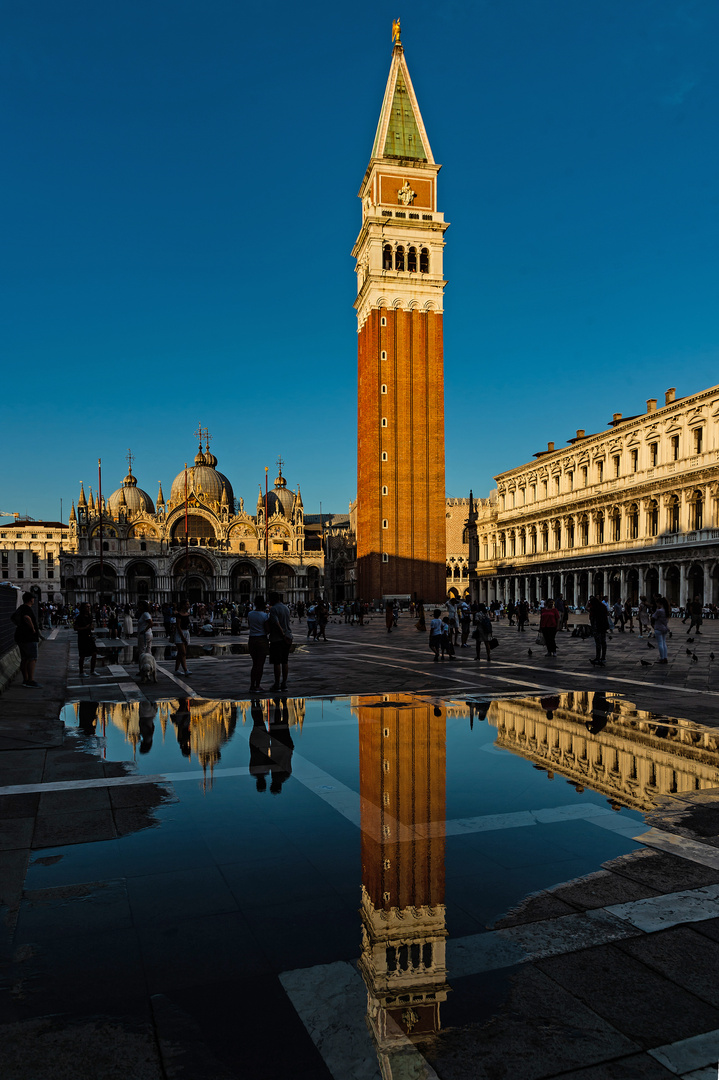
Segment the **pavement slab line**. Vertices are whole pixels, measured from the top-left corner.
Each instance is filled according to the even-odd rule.
[[[646,1051],[653,1057],[673,1073],[685,1077],[701,1075],[700,1071],[712,1069],[710,1074],[707,1070],[706,1075],[715,1078],[719,1072],[717,1065],[719,1058],[719,1029],[672,1043]]]
[[[367,988],[355,965],[345,961],[282,973],[279,980],[333,1077],[337,1080],[381,1080],[377,1052],[365,1019],[367,1003]],[[392,1024],[390,1059],[402,1058],[401,1075],[411,1076],[415,1080],[438,1080],[436,1073],[413,1044],[388,1016],[388,1026]]]

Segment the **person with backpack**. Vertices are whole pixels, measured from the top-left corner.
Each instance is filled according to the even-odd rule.
[[[481,658],[481,648],[483,642],[486,649],[486,659],[491,662],[491,647],[490,643],[493,637],[493,628],[491,619],[484,604],[480,604],[477,614],[475,629],[472,636],[474,637],[476,645],[476,658],[479,662]]]

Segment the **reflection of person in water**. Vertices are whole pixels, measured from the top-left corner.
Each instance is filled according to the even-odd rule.
[[[190,731],[191,721],[191,716],[189,704],[189,699],[179,699],[177,709],[171,716],[171,721],[175,726],[177,739],[183,756],[190,757],[191,753]]]
[[[274,703],[274,713],[270,727],[270,744],[272,763],[272,779],[270,788],[271,794],[280,795],[282,787],[292,773],[291,763],[294,746],[289,727],[289,711],[286,699],[275,698]]]
[[[151,750],[153,741],[155,726],[155,719],[157,712],[157,707],[156,703],[141,700],[139,704],[139,721],[140,741],[139,750],[140,754],[147,754]]]
[[[96,727],[98,703],[95,702],[79,701],[78,718],[78,725],[85,735],[90,737],[96,735]]]
[[[607,700],[605,692],[595,692],[592,703],[591,716],[585,723],[585,727],[590,734],[598,734],[605,728],[608,721],[608,715],[614,709]]]
[[[548,720],[552,720],[553,718],[554,711],[559,708],[561,703],[558,695],[552,695],[542,698],[540,701],[541,706],[545,711]]]
[[[251,703],[251,714],[254,725],[249,737],[250,753],[249,773],[256,778],[256,788],[258,792],[264,792],[267,788],[266,778],[270,771],[270,736],[265,723],[262,702],[255,698]]]

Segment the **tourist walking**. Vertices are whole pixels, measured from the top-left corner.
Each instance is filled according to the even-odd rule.
[[[317,628],[316,635],[317,640],[321,639],[327,642],[326,633],[326,627],[329,617],[329,609],[327,603],[323,600],[319,600],[316,605]]]
[[[459,613],[461,629],[461,648],[469,648],[468,640],[471,627],[471,611],[469,606],[466,601],[461,601]]]
[[[90,657],[90,675],[94,674],[96,666],[97,654],[97,647],[93,631],[94,623],[90,603],[81,603],[79,614],[74,623],[74,628],[77,633],[77,638],[79,662],[79,677],[85,677],[84,662],[86,657]]]
[[[190,621],[189,606],[187,601],[182,601],[175,617],[174,628],[174,643],[176,648],[175,667],[175,674],[181,670],[185,676],[192,674],[187,670],[187,648],[190,642]]]
[[[34,678],[35,668],[38,656],[38,643],[40,639],[40,634],[33,608],[35,601],[34,595],[26,591],[23,595],[23,602],[10,617],[16,628],[14,638],[20,652],[20,668],[23,679],[23,686],[27,688],[38,688],[42,685],[37,683]]]
[[[557,653],[556,648],[556,636],[560,621],[560,612],[555,608],[553,599],[548,599],[540,619],[540,632],[542,633],[547,650],[547,657],[556,657]]]
[[[668,621],[670,614],[670,608],[667,600],[659,595],[656,606],[651,618],[659,655],[658,663],[663,664],[668,664],[667,653],[667,646],[666,642],[668,630]]]
[[[594,659],[590,659],[590,663],[596,666],[605,666],[607,642],[607,635],[609,628],[609,613],[606,604],[597,598],[591,596],[589,604],[590,623],[595,643],[596,652]]]
[[[248,639],[248,649],[252,659],[250,692],[262,691],[261,680],[269,646],[268,639],[268,630],[269,616],[266,611],[266,603],[263,594],[257,594],[254,600],[254,609],[249,612],[248,617],[249,634]]]
[[[651,633],[650,624],[650,611],[646,596],[641,595],[639,599],[638,612],[639,636],[642,637],[645,631],[649,637]]]
[[[518,632],[524,632],[526,624],[529,619],[529,606],[526,600],[522,599],[520,602],[517,609],[517,626]]]
[[[625,603],[623,611],[624,613],[624,624],[629,626],[629,630],[632,634],[634,632],[633,609],[631,600],[628,598]]]
[[[702,624],[703,609],[703,605],[699,596],[695,595],[694,599],[688,606],[689,616],[691,620],[687,634],[691,633],[693,627],[696,627],[696,633],[701,634],[700,628]]]
[[[147,601],[142,600],[138,606],[137,639],[138,657],[147,652],[151,652],[151,648],[153,640],[153,619],[150,607]]]
[[[290,612],[286,605],[282,602],[280,594],[272,591],[269,595],[270,608],[269,615],[269,657],[274,669],[274,682],[271,689],[275,692],[286,689],[288,674],[288,661],[293,638],[291,627]]]
[[[486,659],[491,662],[491,647],[490,643],[493,637],[493,626],[485,605],[480,603],[478,610],[475,628],[473,635],[476,646],[476,660],[481,660],[481,647],[483,643],[486,650]]]
[[[392,601],[387,601],[385,609],[385,621],[387,632],[390,633],[394,622],[394,610]]]
[[[443,631],[443,625],[440,609],[434,609],[433,613],[433,617],[430,623],[428,643],[430,648],[434,654],[434,662],[438,662],[440,653]]]

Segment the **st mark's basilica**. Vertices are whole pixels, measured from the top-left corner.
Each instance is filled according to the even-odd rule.
[[[160,484],[156,502],[139,484],[132,468],[134,457],[128,452],[128,471],[122,483],[108,498],[85,492],[83,483],[77,505],[70,511],[69,532],[62,551],[63,592],[68,601],[94,600],[100,594],[124,604],[145,597],[159,603],[188,596],[191,602],[224,598],[247,603],[256,593],[276,589],[290,602],[315,596],[319,592],[324,561],[321,525],[306,522],[300,487],[289,489],[280,458],[274,486],[258,493],[254,514],[247,511],[242,497],[236,500],[230,479],[218,469],[218,459],[210,450],[210,436],[200,429],[198,450],[192,466],[181,469],[173,480],[167,500]]]

